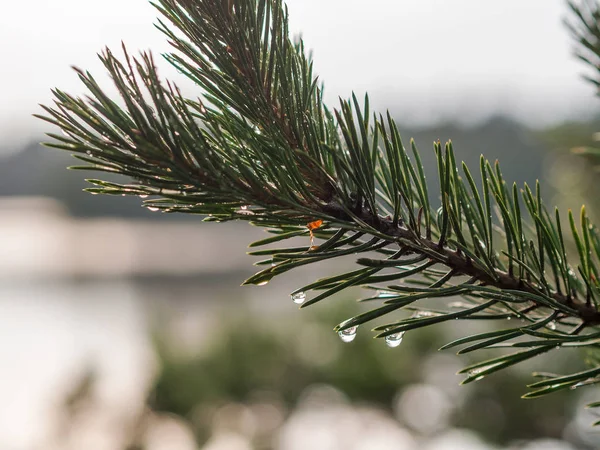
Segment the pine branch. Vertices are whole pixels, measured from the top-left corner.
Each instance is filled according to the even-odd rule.
[[[268,266],[245,282],[258,285],[299,266],[360,253],[357,270],[318,280],[291,293],[293,300],[305,307],[355,285],[378,291],[364,301],[381,303],[376,307],[335,327],[344,341],[353,340],[358,326],[400,311],[410,311],[414,303],[424,299],[447,299],[462,295],[464,301],[448,303],[445,311],[418,308],[412,316],[377,326],[374,330],[393,348],[407,331],[451,320],[524,320],[520,326],[464,337],[445,346],[469,345],[460,352],[503,346],[519,350],[468,368],[465,383],[563,346],[598,346],[600,236],[582,207],[578,225],[569,210],[569,237],[557,209],[550,215],[542,200],[540,185],[519,187],[505,183],[499,166],[481,158],[478,183],[464,163],[458,167],[451,142],[434,144],[440,191],[433,196],[414,140],[408,153],[392,116],[372,114],[367,96],[362,105],[355,96],[332,111],[323,104],[322,91],[301,41],[290,41],[287,13],[280,0],[160,0],[156,6],[165,19],[158,24],[175,50],[165,58],[202,89],[202,99],[185,98],[173,83],[160,80],[151,54],[131,58],[125,49],[122,62],[108,48],[100,56],[122,98],[119,104],[107,96],[89,72],[76,71],[91,95],[84,100],[55,89],[55,103],[41,118],[60,128],[64,135],[48,134],[55,140],[48,145],[71,152],[86,164],[75,169],[111,172],[127,176],[133,181],[121,184],[92,179],[91,193],[141,196],[149,210],[203,214],[211,221],[245,220],[267,229],[273,236],[250,245],[256,247],[304,236],[309,245],[255,250],[249,254],[269,257],[257,265]],[[551,385],[551,390],[570,387],[586,381],[578,373]],[[576,244],[575,266],[569,263],[565,241],[572,238]],[[546,385],[529,396],[547,392]],[[438,197],[439,209],[431,204]]]
[[[570,32],[575,44],[574,52],[575,56],[585,63],[585,65],[592,69],[594,76],[584,75],[584,79],[594,85],[596,91],[596,95],[600,95],[600,5],[597,0],[581,0],[577,2],[570,0],[568,4],[572,13],[570,20],[566,20],[565,23]],[[584,155],[591,161],[591,163],[597,166],[600,155],[600,149],[595,146],[580,146],[572,149],[573,153]]]
[[[576,45],[575,51],[575,56],[581,60],[593,70],[594,76],[586,75],[583,77],[595,86],[598,94],[600,91],[600,27],[599,23],[600,15],[600,6],[597,0],[569,0],[567,2],[572,13],[570,20],[566,20],[565,24],[571,33]]]

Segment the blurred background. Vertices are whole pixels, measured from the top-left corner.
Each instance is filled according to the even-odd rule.
[[[90,69],[99,80],[106,80],[95,55],[105,45],[117,49],[122,39],[131,49],[169,50],[160,33],[153,28],[156,12],[145,0],[89,2],[32,0],[28,2],[4,2],[0,24],[0,450],[85,450],[408,449],[600,449],[600,433],[590,426],[596,418],[582,406],[600,397],[592,388],[530,401],[519,400],[532,371],[583,367],[585,355],[565,350],[461,388],[456,372],[472,360],[436,349],[466,331],[451,324],[408,334],[399,348],[389,349],[364,329],[352,343],[343,343],[331,328],[359,310],[354,290],[300,312],[288,295],[292,290],[322,276],[344,270],[337,264],[322,265],[282,277],[263,287],[239,287],[253,271],[253,259],[245,254],[245,246],[265,234],[249,225],[201,223],[201,218],[153,213],[141,208],[139,199],[86,195],[82,174],[65,170],[74,160],[65,154],[39,146],[48,127],[30,115],[41,111],[37,104],[50,102],[50,88],[58,87],[76,95],[83,92],[69,65]],[[405,139],[414,136],[430,169],[433,160],[432,141],[452,139],[458,157],[476,166],[480,153],[502,162],[506,179],[524,183],[541,179],[547,198],[564,208],[588,204],[597,221],[600,208],[597,168],[568,149],[593,143],[599,127],[600,109],[592,88],[580,79],[584,69],[571,55],[571,42],[561,21],[568,12],[564,0],[483,2],[475,0],[288,0],[292,27],[313,51],[317,71],[326,84],[328,102],[368,90],[377,110],[389,108],[400,124]],[[188,95],[198,95],[193,85],[163,63],[162,75],[178,82]]]

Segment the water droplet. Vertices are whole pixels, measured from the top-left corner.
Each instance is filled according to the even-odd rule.
[[[262,281],[258,283],[257,282],[257,286],[263,286],[268,284],[269,280],[264,280],[266,281]]]
[[[148,198],[148,195],[146,194],[141,194],[140,193],[139,198],[143,199]]]
[[[354,326],[340,331],[339,330],[338,334],[343,342],[347,343],[351,342],[355,339],[357,332],[358,326]]]
[[[87,155],[92,156],[92,154],[91,150],[87,150],[86,153]]]
[[[471,370],[467,373],[468,377],[472,378],[475,377],[474,380],[474,381],[478,381],[484,378],[484,376],[482,375],[478,375],[484,370],[481,368],[477,368],[479,369],[475,369]]]
[[[386,336],[385,339],[386,345],[391,348],[395,348],[399,346],[403,340],[404,332],[399,332]]]
[[[554,321],[547,323],[547,328],[553,331],[556,330],[556,322]]]
[[[147,207],[148,210],[154,212],[160,211],[159,210],[159,208],[155,207]]]
[[[416,311],[412,314],[411,318],[418,318],[433,317],[438,316],[438,314],[430,311]]]
[[[508,316],[506,320],[511,320],[511,316]]]
[[[453,308],[468,308],[466,307],[470,306],[463,302],[458,301],[456,302],[452,302],[448,304],[448,307]]]
[[[397,295],[397,294],[394,293],[389,291],[383,290],[378,290],[376,295],[380,298],[384,298],[393,297]]]
[[[588,378],[587,380],[581,381],[570,387],[571,390],[574,390],[580,387],[589,385],[594,384],[596,384],[597,380],[598,379],[592,378]]]
[[[253,212],[248,205],[242,205],[239,210],[235,211],[239,214],[247,215],[251,215],[255,214]]]
[[[303,304],[306,299],[306,294],[303,292],[298,292],[291,295],[291,297],[292,301],[296,304]]]

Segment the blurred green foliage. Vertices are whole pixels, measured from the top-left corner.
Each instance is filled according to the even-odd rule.
[[[220,319],[219,331],[211,337],[211,343],[192,357],[181,357],[170,344],[164,332],[157,331],[155,341],[161,369],[148,400],[152,410],[174,414],[188,421],[201,445],[211,436],[211,412],[230,402],[246,404],[265,396],[283,407],[286,415],[292,413],[308,387],[317,384],[329,385],[344,393],[354,404],[368,404],[392,413],[396,396],[411,384],[443,379],[453,401],[450,426],[469,428],[479,433],[488,441],[504,444],[522,439],[533,439],[541,436],[559,438],[571,418],[577,397],[564,392],[523,403],[524,384],[532,381],[530,373],[535,367],[518,368],[467,386],[458,386],[460,378],[432,359],[436,354],[454,358],[450,352],[437,353],[438,347],[447,340],[455,324],[407,333],[401,346],[396,349],[388,348],[364,330],[352,343],[344,344],[331,329],[330,324],[358,311],[357,305],[348,299],[332,307],[316,308],[303,316],[303,320],[276,317],[254,316],[246,311],[224,314]],[[567,367],[572,370],[581,365],[581,357],[577,351],[564,350],[557,356],[539,361],[540,366]],[[456,358],[456,369],[469,363],[469,355]]]
[[[548,148],[548,154],[546,160],[550,163],[546,165],[548,170],[543,179],[547,186],[552,186],[554,195],[553,202],[564,208],[570,208],[574,205],[585,204],[590,215],[594,219],[599,219],[600,203],[600,186],[598,179],[600,164],[600,158],[592,151],[600,147],[598,130],[599,131],[600,116],[587,121],[568,122],[537,131],[534,136]]]

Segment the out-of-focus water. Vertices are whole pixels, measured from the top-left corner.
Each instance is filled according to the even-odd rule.
[[[147,393],[156,374],[156,362],[151,340],[151,331],[158,321],[167,327],[185,354],[186,341],[194,351],[219,327],[215,312],[246,302],[265,312],[264,297],[259,289],[248,288],[246,297],[236,289],[229,289],[227,296],[237,293],[237,297],[227,300],[217,285],[209,283],[158,283],[142,286],[137,281],[117,281],[51,282],[3,282],[0,286],[0,360],[2,364],[0,384],[0,448],[10,450],[67,450],[83,448],[87,450],[122,450],[144,407]],[[433,426],[432,430],[422,429],[429,437],[418,437],[385,412],[372,407],[351,404],[342,393],[326,386],[309,387],[296,410],[283,423],[283,412],[269,404],[249,406],[228,404],[214,413],[212,436],[204,448],[208,450],[243,450],[252,448],[248,437],[278,427],[271,449],[296,450],[309,448],[369,450],[373,449],[484,450],[495,448],[470,431],[442,428],[436,433],[443,407],[450,399],[430,383],[409,388],[398,401],[398,417],[418,428]],[[154,450],[195,449],[192,436],[183,423],[171,416],[158,416],[148,421],[146,433],[147,448]],[[74,420],[64,411],[64,402],[88,369],[95,375],[92,412]],[[567,443],[554,440],[541,440],[517,448],[533,450],[573,450],[577,448]],[[296,311],[281,289],[269,289],[269,304],[286,303],[282,308]]]
[[[24,282],[11,283],[5,281],[0,286],[0,360],[3,364],[0,379],[0,448],[42,448],[52,431],[60,427],[60,406],[85,370],[90,369],[99,375],[97,387],[99,400],[106,409],[127,416],[127,411],[135,411],[143,404],[145,393],[153,375],[153,357],[150,345],[144,304],[133,284],[127,281],[106,283]]]
[[[60,429],[66,419],[61,412],[64,402],[88,370],[95,376],[93,397],[100,407],[100,425],[104,430],[104,436],[96,448],[118,448],[119,436],[113,432],[119,422],[134,421],[145,403],[147,392],[156,374],[156,362],[150,334],[157,327],[165,327],[185,355],[187,344],[193,352],[202,347],[204,339],[218,328],[215,312],[237,305],[264,309],[265,295],[257,295],[259,288],[228,287],[234,282],[234,277],[214,283],[206,279],[199,281],[166,280],[142,283],[130,280],[45,281],[11,282],[6,280],[0,283],[0,359],[2,367],[0,381],[0,449],[45,449],[48,437]],[[278,302],[290,307],[289,296],[280,289],[270,289],[271,303],[276,312]]]
[[[124,450],[138,427],[148,450],[196,449],[189,425],[175,416],[147,411],[147,396],[159,372],[154,337],[158,331],[167,338],[181,359],[198,353],[223,331],[223,315],[242,314],[267,328],[280,328],[291,321],[300,322],[307,317],[288,293],[324,275],[319,264],[273,280],[267,287],[238,286],[252,271],[253,259],[243,254],[243,245],[265,235],[253,227],[169,222],[150,223],[120,219],[72,219],[51,200],[17,199],[0,204],[0,248],[4,249],[0,263],[0,450]],[[211,413],[211,432],[205,450],[251,449],[260,436],[271,436],[267,449],[292,450],[303,448],[371,450],[375,449],[492,449],[475,432],[450,428],[449,416],[469,391],[456,387],[457,358],[448,355],[425,363],[422,379],[389,399],[393,410],[383,411],[378,407],[353,403],[346,394],[330,386],[307,386],[293,411],[268,402],[249,404],[225,403]],[[335,323],[324,327],[309,323],[298,336],[305,344],[296,346],[304,359],[323,365],[340,350],[323,337]],[[574,442],[598,444],[589,427],[592,418],[580,409],[572,412],[573,420],[564,435]],[[83,406],[68,404],[84,386],[87,375],[94,379]],[[570,444],[553,440],[532,448],[574,449]],[[335,346],[353,345],[369,337],[366,329],[351,345],[334,338]],[[382,341],[380,347],[403,358],[402,348],[386,348]],[[344,271],[340,263],[326,270]]]

